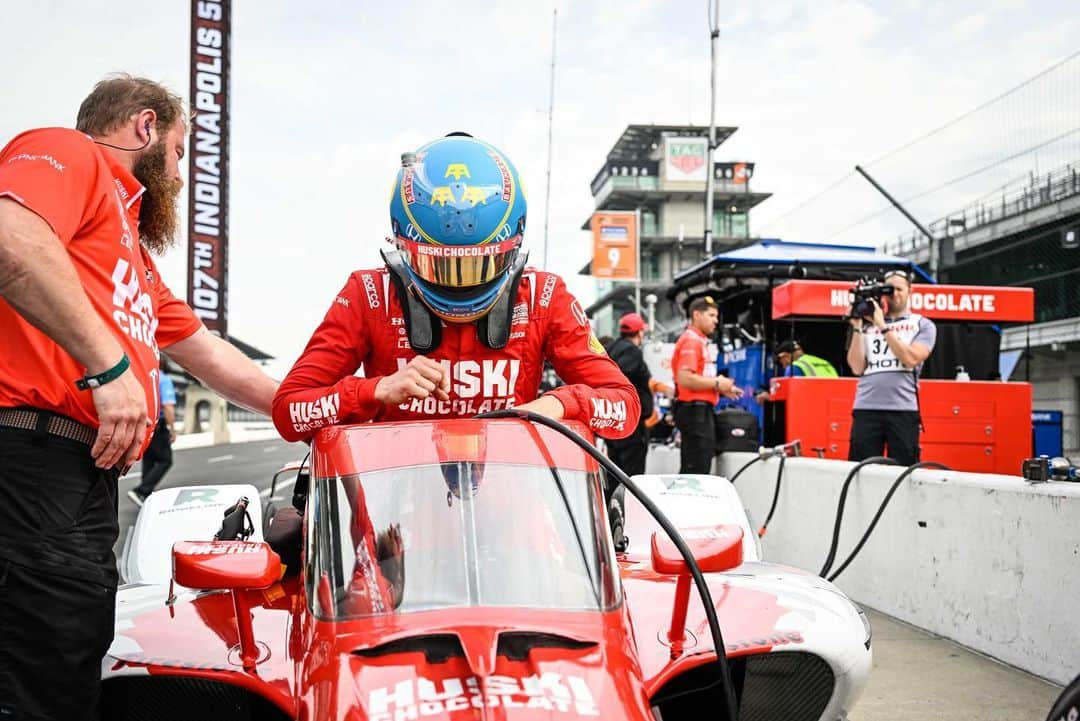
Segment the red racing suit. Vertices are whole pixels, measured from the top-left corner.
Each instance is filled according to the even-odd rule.
[[[523,275],[513,305],[509,341],[503,350],[491,350],[480,341],[475,324],[443,324],[441,343],[429,356],[442,363],[451,380],[448,400],[413,398],[391,407],[375,399],[375,387],[382,377],[395,373],[416,355],[409,344],[403,313],[386,268],[353,272],[275,395],[272,414],[277,431],[289,442],[307,439],[322,426],[373,421],[426,420],[439,417],[464,417],[528,403],[537,397],[545,358],[567,384],[548,392],[563,404],[565,420],[578,420],[605,438],[624,438],[636,429],[641,408],[637,392],[591,333],[588,319],[559,276],[527,267]],[[363,378],[353,374],[362,367]]]

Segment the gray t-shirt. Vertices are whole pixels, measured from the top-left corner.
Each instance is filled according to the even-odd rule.
[[[867,359],[867,369],[859,379],[853,409],[868,410],[919,411],[916,391],[916,373],[904,368],[888,347],[882,333],[874,327],[862,335]],[[894,329],[900,338],[909,343],[921,343],[933,350],[936,340],[936,326],[931,320],[916,314],[909,314],[892,320],[886,319],[886,325]],[[921,371],[921,363],[916,370]]]

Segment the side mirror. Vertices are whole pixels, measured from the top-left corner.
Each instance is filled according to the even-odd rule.
[[[740,526],[732,524],[680,529],[680,534],[692,553],[702,573],[720,572],[731,569],[741,564],[743,560],[743,531]],[[656,532],[652,534],[651,547],[653,569],[658,573],[672,575],[690,574],[689,568],[674,543],[664,534]]]
[[[740,565],[743,559],[743,529],[736,524],[679,529],[680,535],[690,550],[702,573],[709,573],[725,571]],[[677,576],[671,623],[667,636],[673,660],[681,654],[685,640],[685,629],[692,579],[689,568],[676,546],[666,535],[656,532],[651,537],[651,552],[653,569],[658,573]]]
[[[267,588],[281,578],[281,564],[279,556],[266,543],[239,541],[214,541],[202,542],[180,541],[173,545],[173,578],[177,584],[197,590],[223,589],[228,590],[255,589]]]
[[[250,671],[270,655],[262,656],[254,637],[251,613],[252,602],[247,591],[267,588],[280,579],[282,572],[280,557],[265,542],[217,541],[201,542],[181,541],[173,545],[173,581],[185,587],[200,590],[222,589],[231,591],[236,617],[239,642],[239,656],[244,669]]]

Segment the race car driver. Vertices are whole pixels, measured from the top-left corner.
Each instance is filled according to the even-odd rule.
[[[468,416],[514,406],[559,419],[578,420],[606,438],[623,438],[635,430],[641,407],[635,390],[591,332],[588,319],[559,276],[524,266],[527,255],[521,251],[527,204],[515,167],[496,148],[465,134],[451,134],[404,155],[392,192],[390,211],[394,249],[382,252],[386,267],[353,272],[273,399],[273,420],[281,436],[290,441],[306,440],[319,428],[333,424]],[[566,384],[537,397],[546,358]]]

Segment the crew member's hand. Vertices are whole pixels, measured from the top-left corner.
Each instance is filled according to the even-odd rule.
[[[756,393],[754,397],[755,401],[760,404],[764,404],[766,401],[770,400],[770,396],[769,392],[765,391],[761,391]]]
[[[440,363],[425,356],[418,355],[394,374],[382,377],[378,382],[375,389],[375,399],[387,405],[397,405],[409,398],[424,399],[432,395],[441,400],[449,400],[450,378]]]
[[[739,400],[743,395],[743,390],[735,384],[733,380],[725,377],[718,377],[716,390],[726,398],[733,400]]]
[[[146,430],[150,423],[144,390],[129,367],[119,378],[93,389],[92,397],[100,424],[96,438],[90,453],[98,468],[107,469],[117,465],[129,466],[135,462],[145,437]]]
[[[873,325],[880,330],[884,328],[886,324],[885,321],[883,307],[874,299],[870,299],[870,302],[874,308],[872,320]]]
[[[170,445],[174,444],[176,440],[177,435],[174,429],[170,426],[168,429],[169,437],[169,441]]]
[[[862,332],[864,324],[863,318],[859,317],[851,317],[849,320],[852,328],[857,332]]]
[[[563,404],[553,395],[547,394],[527,403],[515,407],[516,410],[521,410],[530,411],[557,420],[563,419],[565,411]]]

